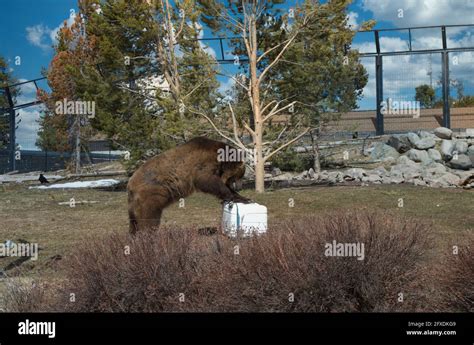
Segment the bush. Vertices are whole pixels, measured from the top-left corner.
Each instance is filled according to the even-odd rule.
[[[443,257],[441,262],[435,268],[436,274],[440,277],[438,287],[440,292],[441,302],[438,307],[443,311],[474,312],[474,236],[472,235],[464,240],[465,245],[459,245],[459,250],[458,254],[449,253]]]
[[[215,264],[221,263],[219,284],[213,286],[214,303],[217,311],[326,312],[359,312],[413,310],[418,309],[423,292],[418,290],[420,263],[428,246],[427,227],[411,221],[389,216],[379,212],[353,211],[343,215],[335,213],[320,217],[309,217],[290,221],[273,228],[268,236],[251,239],[242,245],[241,255],[235,256],[226,251],[225,259],[215,257]],[[353,257],[335,257],[325,256],[325,244],[334,242],[340,243],[365,243],[365,259],[360,261]],[[404,303],[398,302],[399,292],[404,293]],[[294,295],[294,302],[289,301]],[[227,292],[218,294],[219,290]]]
[[[4,281],[5,285],[3,290],[0,294],[0,311],[11,312],[21,312],[26,313],[44,311],[42,312],[51,311],[50,308],[55,305],[56,301],[47,294],[49,287],[47,284],[20,277],[7,277]]]
[[[288,149],[284,151],[276,154],[272,161],[272,165],[284,171],[302,172],[303,171],[308,170],[313,167],[313,161],[311,155],[305,154],[300,154],[296,153],[293,149]]]
[[[419,310],[423,304],[424,286],[420,272],[423,255],[428,248],[427,226],[384,213],[359,210],[345,214],[333,213],[322,216],[310,216],[273,225],[265,235],[248,239],[230,239],[223,235],[201,236],[196,228],[187,229],[163,228],[156,232],[143,232],[134,237],[117,233],[100,240],[89,240],[62,264],[67,278],[61,289],[55,291],[56,300],[47,309],[61,311],[100,312],[239,311],[267,312],[354,312]],[[354,257],[331,257],[325,255],[325,244],[334,241],[341,243],[361,242],[365,247],[365,258],[361,261]],[[398,301],[400,291],[404,296],[403,304]],[[75,294],[75,302],[70,301],[71,292]]]

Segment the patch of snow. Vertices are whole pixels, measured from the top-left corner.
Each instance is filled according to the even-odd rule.
[[[62,189],[69,188],[67,189],[84,188],[93,188],[108,187],[113,186],[119,183],[119,181],[114,179],[101,179],[103,180],[87,181],[82,181],[72,182],[57,184],[37,186],[29,187],[29,189]]]

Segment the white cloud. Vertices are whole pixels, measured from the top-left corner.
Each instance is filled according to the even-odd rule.
[[[59,31],[64,25],[64,20],[62,23],[57,26],[57,27],[50,31],[49,35],[52,42],[55,44],[57,43],[57,34]],[[67,20],[65,20],[66,23],[68,27],[71,27],[75,20],[75,14],[71,14]]]
[[[47,26],[40,24],[35,25],[26,27],[27,37],[28,42],[35,46],[40,48],[44,51],[51,49],[53,45],[57,43],[57,34],[65,22],[70,27],[74,22],[75,18],[75,14],[71,14],[66,20],[53,29],[51,29]]]
[[[29,82],[31,83],[28,83],[20,85],[21,95],[25,96],[29,96],[29,100],[31,97],[33,101],[36,97],[36,88],[34,84],[35,83]],[[21,78],[17,81],[21,83],[27,81],[27,79]]]
[[[27,35],[27,39],[31,44],[40,48],[43,50],[47,50],[51,47],[50,46],[47,42],[47,37],[50,35],[48,34],[52,31],[47,27],[42,24],[38,24],[38,25],[27,27],[26,28]]]
[[[35,107],[25,109],[21,109],[17,112],[19,113],[18,120],[22,119],[18,126],[17,133],[16,131],[17,142],[21,147],[22,149],[29,150],[36,150],[37,148],[35,144],[37,138],[37,134],[39,129],[39,125],[38,121],[40,117],[40,105]]]
[[[235,79],[229,78],[225,81],[220,83],[218,90],[221,94],[225,96],[225,99],[229,100],[232,98],[227,98],[226,93],[228,91],[232,90],[234,87],[235,83]]]
[[[202,49],[208,54],[215,59],[216,59],[216,54],[215,50],[211,47],[207,45],[201,41],[199,41],[199,43]],[[204,32],[202,24],[200,24],[199,22],[195,25],[197,30],[199,30],[198,37],[198,39],[200,39],[204,38]]]
[[[359,15],[355,12],[349,12],[347,16],[347,25],[349,28],[353,30],[357,30],[359,27],[359,25],[357,21]]]
[[[422,1],[412,0],[363,0],[363,9],[370,11],[374,14],[374,18],[379,21],[390,21],[398,27],[423,26],[439,25],[468,24],[472,23],[474,18],[474,2],[469,0],[465,1],[453,0],[426,0]]]

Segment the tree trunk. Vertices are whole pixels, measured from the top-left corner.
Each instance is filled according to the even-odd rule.
[[[264,177],[265,173],[264,168],[265,162],[263,158],[263,149],[262,145],[263,141],[263,130],[262,125],[257,123],[255,130],[255,153],[254,151],[255,159],[255,191],[258,193],[263,193],[265,189],[264,184]]]
[[[313,159],[313,170],[317,173],[319,173],[321,170],[320,162],[319,147],[317,142],[317,138],[316,140],[312,131],[310,133],[312,143]]]
[[[80,173],[80,159],[81,161],[80,154],[81,150],[80,145],[80,115],[76,115],[76,125],[75,152],[75,173],[78,174]]]
[[[264,177],[265,173],[264,169],[263,148],[263,124],[261,111],[260,94],[260,85],[257,70],[257,33],[256,18],[254,14],[250,19],[249,34],[252,43],[251,44],[252,49],[249,55],[250,81],[250,91],[254,122],[255,120],[255,127],[253,139],[254,141],[255,169],[255,191],[258,193],[263,193],[265,189],[264,184]]]

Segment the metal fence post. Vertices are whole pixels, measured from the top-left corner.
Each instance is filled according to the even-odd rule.
[[[14,171],[16,168],[15,156],[16,144],[16,118],[15,114],[13,98],[9,87],[6,87],[5,90],[9,106],[9,163],[9,167],[10,171]]]
[[[441,31],[442,29],[442,42],[443,46],[442,59],[442,86],[443,108],[443,126],[447,128],[451,128],[450,113],[449,94],[450,96],[449,83],[449,57],[447,49],[446,31],[446,27],[442,25]]]
[[[377,101],[376,108],[376,135],[384,135],[384,120],[381,107],[382,107],[383,97],[383,74],[382,55],[380,55],[379,33],[376,31],[374,31],[375,37],[376,48],[377,54],[375,58],[376,70],[376,103]]]

